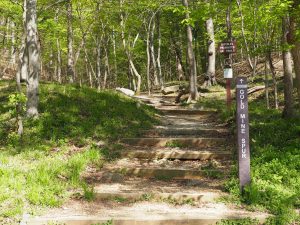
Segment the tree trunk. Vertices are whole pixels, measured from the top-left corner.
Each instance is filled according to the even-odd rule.
[[[99,37],[97,39],[97,44],[96,42],[97,48],[96,64],[97,84],[98,82],[97,87],[98,91],[102,90],[101,89],[101,41]]]
[[[147,50],[146,48],[147,58],[147,82],[148,94],[151,95],[151,86],[150,69],[151,64],[150,47],[150,31],[148,28],[147,33],[146,46]]]
[[[178,56],[176,54],[176,64],[178,76],[178,79],[179,81],[184,80],[184,74],[183,70],[182,65]]]
[[[15,30],[15,22],[11,21],[10,25],[11,29],[11,58],[10,62],[14,67],[16,63],[16,48],[15,44],[16,46]]]
[[[246,36],[244,26],[244,18],[242,10],[242,4],[241,0],[237,0],[238,9],[241,19],[241,30],[244,41],[247,57],[248,62],[249,66],[253,72],[254,67],[251,59],[249,47]]]
[[[117,58],[116,51],[116,41],[115,30],[113,30],[112,35],[113,46],[114,62],[114,81],[116,86],[117,86],[118,76]]]
[[[108,77],[110,77],[110,67],[109,63],[108,48],[108,42],[107,40],[105,47],[104,46],[105,60],[105,73],[104,78],[103,87],[106,88],[107,84]]]
[[[206,21],[206,27],[209,38],[208,45],[208,64],[206,76],[204,85],[207,86],[216,85],[215,71],[216,63],[216,51],[215,46],[214,31],[214,27],[213,20],[214,19],[210,18]]]
[[[190,96],[188,102],[198,100],[199,96],[199,94],[197,88],[197,75],[195,57],[193,47],[193,40],[192,29],[191,25],[187,24],[186,30],[187,34],[188,46],[187,50],[189,69],[190,67]],[[186,16],[187,17],[185,17],[187,21],[191,18],[190,17],[188,10],[188,0],[182,0],[183,4],[183,6],[187,9]]]
[[[75,79],[75,70],[74,63],[73,44],[73,21],[72,4],[71,0],[67,0],[67,27],[68,25],[67,32],[67,36],[68,50],[67,71],[67,75],[70,81],[70,83],[74,83]]]
[[[120,15],[121,21],[120,20],[121,30],[121,36],[123,44],[124,49],[127,56],[128,61],[130,69],[136,78],[137,78],[136,91],[137,94],[140,94],[141,87],[141,83],[142,81],[141,76],[138,72],[133,62],[130,50],[127,45],[126,39],[125,36],[125,21],[123,13],[121,11]],[[135,43],[139,36],[139,32],[136,37],[133,45],[132,48],[134,48]],[[122,6],[124,2],[124,0],[120,0],[120,5]]]
[[[275,108],[277,109],[279,108],[278,95],[278,91],[276,75],[275,69],[273,64],[271,50],[269,50],[267,54],[267,57],[269,62],[269,66],[271,71],[273,83],[274,91],[274,98]]]
[[[293,115],[293,83],[292,62],[292,57],[290,52],[287,48],[288,44],[289,26],[289,19],[287,15],[283,20],[282,42],[283,50],[282,54],[283,56],[284,76],[284,104],[283,117],[287,118],[291,118]]]
[[[62,69],[61,68],[62,64],[61,55],[61,51],[60,42],[58,38],[56,39],[57,51],[57,72],[56,76],[59,83],[61,84],[62,82],[62,77],[61,75],[62,71],[61,73]]]
[[[157,73],[157,64],[155,56],[154,41],[155,22],[152,20],[149,22],[152,23],[151,29],[149,26],[150,30],[150,50],[152,65],[153,70],[154,84],[156,87],[159,86],[159,81]]]
[[[161,35],[160,18],[160,14],[158,11],[157,18],[157,28],[158,38],[158,42],[157,59],[158,72],[159,82],[162,90],[164,87],[164,80],[162,75],[161,60],[161,46],[162,42],[161,39]]]
[[[38,113],[39,91],[38,93],[39,85],[39,80],[41,64],[40,61],[40,47],[38,38],[37,21],[37,15],[36,8],[37,0],[27,0],[26,21],[26,46],[28,57],[28,68],[27,91],[27,116],[32,117],[38,117]]]
[[[182,57],[181,37],[179,27],[176,27],[179,33],[179,36],[180,42],[178,45],[175,39],[175,37],[172,31],[172,29],[170,33],[171,39],[172,44],[173,42],[175,53],[175,57],[178,59],[177,64],[177,68],[178,76],[179,80],[186,80],[185,71],[186,71],[183,64]],[[171,65],[170,68],[172,68]],[[170,58],[171,60],[171,57]]]
[[[293,56],[294,66],[296,77],[296,83],[295,85],[297,89],[298,96],[299,102],[300,100],[300,43],[297,39],[296,35],[297,29],[296,18],[293,17],[295,16],[291,16],[290,22],[290,26],[291,30],[290,31],[289,44],[291,44],[293,46],[291,50],[292,56]]]
[[[56,37],[56,42],[57,54],[57,58],[56,62],[57,64],[56,73],[56,77],[57,81],[61,84],[62,82],[62,78],[61,76],[62,72],[61,65],[62,67],[61,51],[60,41],[58,37]],[[57,10],[56,13],[55,17],[55,21],[58,25],[58,20],[59,10]]]
[[[270,108],[269,95],[269,82],[268,69],[267,62],[267,58],[265,58],[265,89],[266,105],[268,110]]]

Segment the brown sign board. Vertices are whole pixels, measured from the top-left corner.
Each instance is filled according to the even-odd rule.
[[[225,42],[221,42],[219,46],[219,52],[225,54],[231,54],[236,53],[237,49],[237,45],[236,41],[223,41]]]
[[[250,171],[250,155],[249,132],[249,117],[248,110],[247,77],[238,77],[236,83],[237,116],[236,120],[237,122],[237,131],[238,141],[237,139],[238,147],[239,169],[239,175],[240,185],[241,189],[242,189],[251,182]]]

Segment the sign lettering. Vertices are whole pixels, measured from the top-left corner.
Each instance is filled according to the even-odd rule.
[[[247,83],[247,77],[238,77],[237,80],[236,91],[237,95],[236,100],[237,98],[237,112],[238,144],[239,167],[239,176],[241,190],[242,189],[251,182],[250,173],[250,156],[249,133],[249,123],[248,106]]]
[[[236,53],[237,47],[236,41],[223,41],[225,42],[221,42],[219,48],[219,52],[225,54],[229,54]]]

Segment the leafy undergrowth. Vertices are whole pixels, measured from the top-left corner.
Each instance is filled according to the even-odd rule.
[[[237,175],[237,165],[233,171],[231,178],[227,183],[225,189],[231,193],[231,199],[226,199],[239,204],[242,203],[248,205],[248,209],[266,209],[275,216],[267,220],[267,224],[292,224],[293,222],[300,221],[300,217],[295,210],[300,208],[300,116],[294,119],[287,120],[282,118],[281,110],[270,110],[266,109],[264,101],[262,99],[249,102],[250,124],[251,164],[252,181],[251,185],[246,188],[243,196],[240,193]],[[226,110],[226,107],[219,107],[222,116],[228,121],[234,121],[234,112]],[[223,103],[217,102],[216,104],[220,106]]]
[[[107,147],[102,150],[99,143],[105,143],[109,146],[113,146],[120,137],[131,137],[137,135],[141,129],[150,128],[155,122],[154,115],[155,111],[150,107],[139,105],[134,101],[111,91],[104,91],[99,93],[95,90],[87,88],[79,88],[72,86],[67,86],[48,84],[41,85],[40,94],[40,115],[37,120],[24,120],[24,135],[21,140],[16,133],[17,127],[12,111],[14,110],[8,103],[9,95],[15,92],[15,84],[11,82],[0,82],[0,191],[0,220],[8,217],[15,218],[25,213],[35,213],[37,208],[46,207],[56,207],[62,204],[64,200],[68,198],[71,190],[75,188],[87,189],[85,183],[80,179],[80,175],[88,165],[94,164],[99,167],[107,158]]]
[[[300,208],[300,117],[299,112],[295,118],[289,120],[283,119],[281,110],[267,109],[263,94],[252,98],[249,103],[250,125],[251,171],[252,181],[251,185],[246,188],[242,196],[239,189],[237,165],[233,170],[230,178],[226,184],[226,190],[231,193],[230,198],[224,200],[239,204],[245,204],[250,209],[256,209],[267,210],[275,216],[269,218],[266,224],[280,224],[284,225],[289,224],[298,224],[300,221],[300,217],[296,210]],[[221,119],[232,124],[232,127],[235,131],[235,116],[234,103],[232,110],[228,110],[225,104],[225,100],[224,95],[219,98],[213,98],[201,99],[198,104],[207,107],[219,109]],[[244,223],[231,221],[227,221],[223,224],[252,224],[247,222]]]

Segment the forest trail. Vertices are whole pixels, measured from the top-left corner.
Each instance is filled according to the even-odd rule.
[[[158,95],[150,98],[146,96],[139,97],[140,101],[155,107],[161,112],[158,117],[162,123],[151,130],[144,131],[139,137],[122,140],[124,148],[121,153],[120,159],[104,166],[100,171],[92,169],[85,174],[86,178],[94,185],[94,201],[89,202],[82,200],[72,200],[68,202],[60,209],[52,209],[42,216],[31,219],[24,219],[24,224],[46,224],[51,221],[57,224],[72,224],[88,225],[92,224],[143,225],[175,225],[179,224],[198,225],[214,224],[224,219],[258,218],[262,221],[266,218],[266,214],[247,211],[241,207],[222,203],[218,200],[227,195],[224,191],[224,183],[233,163],[234,155],[233,138],[226,125],[218,122],[216,110],[197,108],[189,108],[173,104],[171,100]]]

